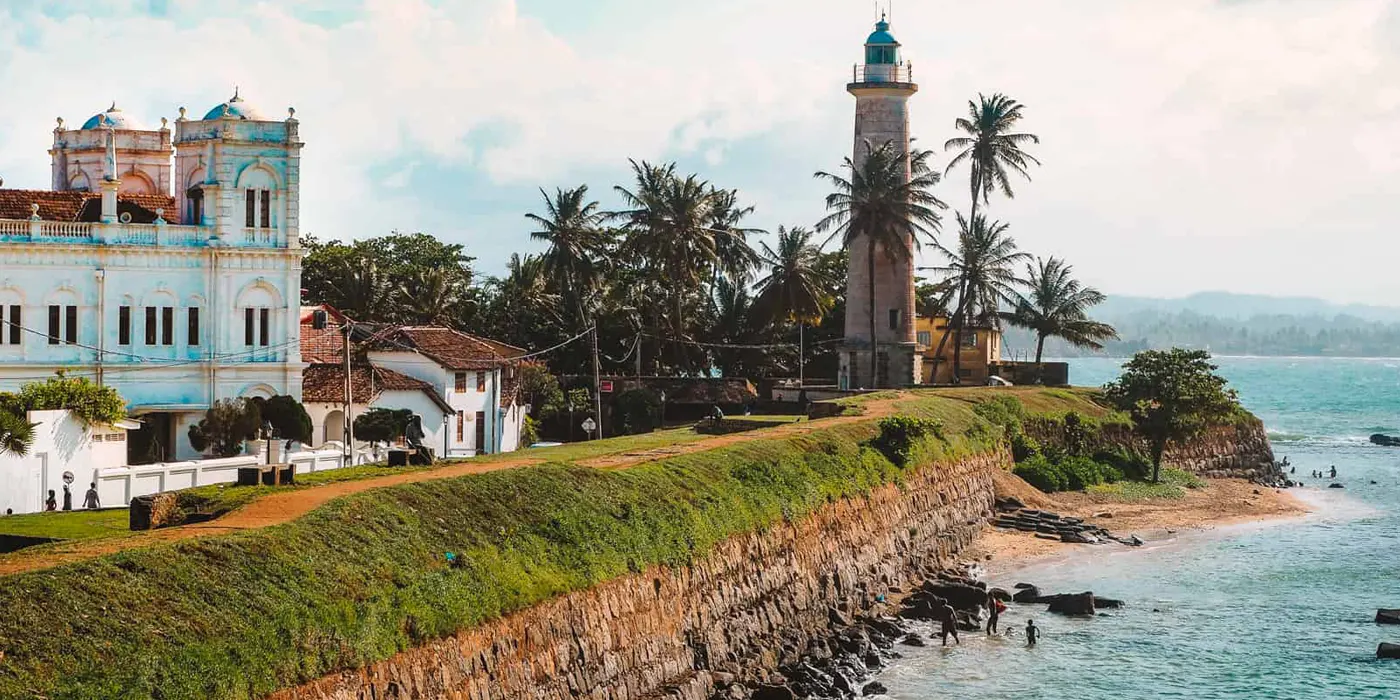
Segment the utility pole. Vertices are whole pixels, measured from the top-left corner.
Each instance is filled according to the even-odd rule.
[[[603,434],[603,428],[601,406],[601,378],[599,354],[598,329],[596,319],[592,328],[592,348],[594,375],[594,385],[595,407],[597,422],[595,438],[601,438]]]
[[[799,387],[805,386],[805,332],[804,334],[805,324],[803,321],[799,321]]]
[[[642,350],[642,335],[639,330],[635,346],[636,359],[635,363],[636,367],[636,374],[639,385],[640,385],[642,377],[642,358],[641,354]]]
[[[346,466],[353,466],[354,453],[353,442],[354,438],[352,412],[353,403],[352,390],[351,345],[351,332],[353,323],[347,319],[343,325],[344,334],[343,355],[344,377],[344,394],[345,446]]]

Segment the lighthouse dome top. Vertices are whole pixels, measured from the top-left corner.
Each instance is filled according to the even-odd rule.
[[[866,42],[866,46],[885,45],[891,45],[898,46],[899,42],[895,38],[890,32],[890,25],[888,21],[883,18],[876,24],[876,31],[869,36]]]

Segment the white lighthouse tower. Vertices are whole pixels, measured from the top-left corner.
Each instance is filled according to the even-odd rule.
[[[916,383],[921,376],[921,357],[916,343],[914,261],[876,249],[874,294],[875,338],[871,338],[871,302],[870,271],[867,245],[858,241],[849,248],[845,338],[840,351],[842,385],[849,388],[903,387]],[[865,63],[856,66],[847,89],[856,99],[853,163],[861,169],[870,148],[890,143],[906,155],[906,180],[909,176],[908,157],[910,142],[909,99],[918,91],[909,66],[900,58],[900,44],[890,32],[890,25],[883,16],[865,43]]]

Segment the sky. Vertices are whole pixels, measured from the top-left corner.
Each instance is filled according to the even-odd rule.
[[[184,106],[199,115],[234,92],[273,116],[295,106],[303,139],[302,230],[325,241],[418,230],[465,245],[483,274],[500,274],[512,252],[537,252],[524,213],[542,210],[540,191],[586,184],[605,209],[619,205],[612,188],[629,180],[628,159],[676,162],[757,207],[748,224],[763,229],[812,224],[823,215],[825,188],[812,173],[836,168],[851,151],[854,100],[844,89],[878,13],[876,0],[411,0],[219,2],[208,0],[0,0],[0,176],[8,187],[47,188],[54,117],[78,124],[113,102],[152,126]],[[1028,252],[1067,258],[1082,279],[1110,293],[1176,297],[1203,290],[1320,297],[1340,302],[1400,303],[1400,236],[1400,3],[1395,0],[897,0],[890,17],[921,89],[911,102],[913,134],[946,165],[943,143],[976,94],[1002,92],[1026,104],[1024,130],[1041,136],[1032,182],[1016,183],[1014,200],[996,199],[990,208]],[[955,210],[968,208],[967,171],[954,169],[937,191]]]

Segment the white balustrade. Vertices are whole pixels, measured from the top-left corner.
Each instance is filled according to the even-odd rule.
[[[40,235],[45,238],[67,240],[91,240],[93,235],[93,224],[85,222],[65,222],[43,221],[40,225]]]
[[[0,237],[29,237],[31,222],[26,220],[20,220],[0,219]]]
[[[263,457],[259,455],[242,455],[237,457],[111,468],[97,470],[96,481],[101,502],[108,505],[129,504],[133,497],[206,485],[236,483],[238,468],[263,466]],[[286,462],[295,465],[298,475],[338,469],[344,466],[344,457],[339,449],[302,450],[286,456]],[[355,463],[363,463],[363,459],[355,459]]]

